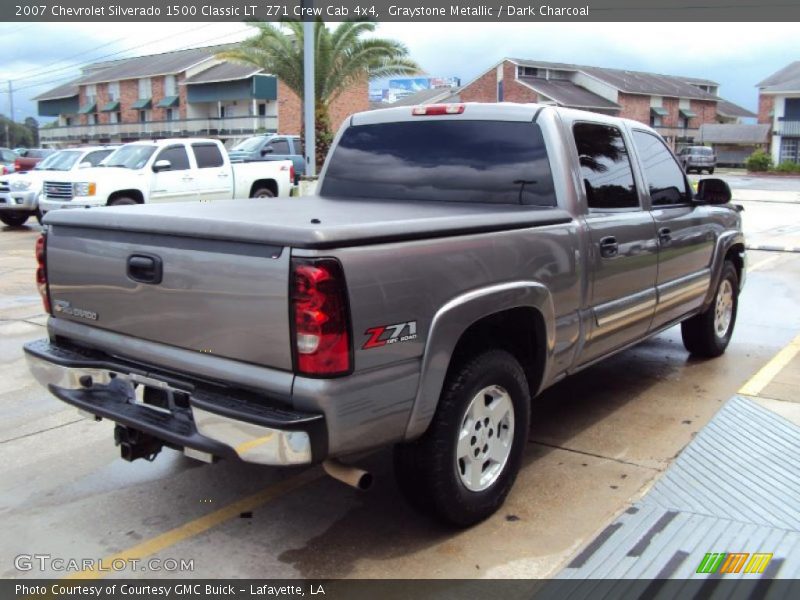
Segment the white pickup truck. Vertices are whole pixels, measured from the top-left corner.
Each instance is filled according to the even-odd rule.
[[[44,181],[40,209],[44,213],[54,209],[180,201],[289,196],[294,179],[293,164],[290,160],[283,161],[231,164],[226,151],[220,141],[194,138],[133,142],[120,147],[99,166],[61,175]]]

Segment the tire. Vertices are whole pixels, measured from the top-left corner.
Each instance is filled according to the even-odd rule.
[[[715,170],[716,169],[712,168],[708,170],[709,175],[713,175]]]
[[[5,212],[0,212],[0,221],[10,227],[22,227],[28,219],[30,215],[26,212],[17,212],[7,211]]]
[[[39,225],[42,225],[42,221],[44,217],[44,215],[41,210],[37,208],[34,214]]]
[[[453,526],[466,527],[482,521],[497,511],[509,493],[519,470],[529,430],[531,398],[523,369],[513,355],[503,350],[492,349],[468,358],[453,368],[445,383],[436,413],[427,431],[417,441],[395,445],[394,460],[396,478],[403,494],[415,508]],[[479,461],[465,460],[463,456],[474,457],[477,452]],[[486,410],[487,406],[494,407],[494,413]],[[490,458],[494,450],[497,461]]]
[[[252,196],[254,198],[274,198],[275,196],[272,190],[266,187],[258,187],[254,192]]]
[[[121,206],[134,205],[139,204],[133,198],[127,197],[123,197],[121,196],[108,201],[108,206]]]
[[[728,260],[723,265],[721,277],[711,305],[703,312],[685,321],[681,325],[682,338],[685,347],[692,355],[705,358],[713,358],[722,355],[725,351],[729,343],[734,329],[738,306],[738,277],[734,265]]]
[[[684,170],[686,174],[687,174],[691,173],[691,169],[688,165],[684,165]]]

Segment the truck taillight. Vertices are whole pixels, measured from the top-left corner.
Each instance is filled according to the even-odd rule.
[[[291,296],[295,349],[295,369],[300,374],[320,377],[348,374],[352,369],[351,337],[345,281],[342,267],[338,260],[332,258],[310,259],[292,259]]]
[[[19,159],[16,159],[14,163],[14,170],[18,172],[22,170],[22,166],[20,163]]]
[[[36,276],[36,281],[39,293],[40,293],[45,311],[51,315],[51,306],[49,296],[46,262],[46,233],[42,233],[36,241],[35,250],[35,254],[37,263]]]
[[[295,183],[295,179],[296,175],[294,165],[292,164],[290,168],[290,174],[289,172],[290,178],[290,185],[294,185]]]
[[[431,105],[425,105],[417,106],[412,109],[412,116],[427,116],[453,114],[462,114],[465,110],[465,104],[433,104]]]

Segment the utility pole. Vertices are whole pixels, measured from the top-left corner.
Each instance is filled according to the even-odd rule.
[[[13,92],[12,81],[8,80],[9,107],[10,113],[10,118],[12,122],[15,122],[14,109],[13,96]]]
[[[316,176],[316,151],[315,128],[315,60],[314,37],[315,21],[310,12],[306,14],[303,26],[304,37],[303,50],[304,78],[304,90],[303,107],[305,139],[306,169],[306,176],[311,177]],[[307,8],[313,7],[313,0],[303,0],[302,5]]]

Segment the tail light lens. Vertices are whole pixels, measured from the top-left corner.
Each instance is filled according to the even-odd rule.
[[[296,178],[295,180],[296,174],[295,169],[293,163],[290,169],[290,185],[294,185]]]
[[[35,249],[35,254],[37,263],[36,276],[36,281],[39,293],[40,293],[45,311],[52,315],[50,302],[47,276],[46,259],[46,234],[42,233],[36,242]]]
[[[417,106],[412,109],[412,116],[444,115],[451,114],[462,114],[465,110],[465,104],[433,104],[431,105],[423,105]]]
[[[352,369],[351,334],[344,276],[341,264],[334,258],[316,259],[292,259],[291,296],[295,344],[295,369],[299,374],[322,377],[348,374]]]
[[[20,159],[16,159],[14,163],[14,170],[17,171],[21,171],[22,167],[19,160]]]

